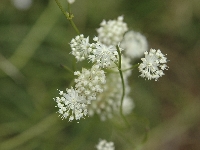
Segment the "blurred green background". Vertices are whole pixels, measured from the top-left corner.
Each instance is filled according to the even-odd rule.
[[[88,118],[81,120],[79,124],[75,122],[69,123],[68,120],[61,120],[56,113],[55,103],[52,99],[58,95],[57,89],[65,90],[73,79],[72,75],[59,65],[62,64],[72,68],[73,57],[69,54],[70,52],[69,42],[76,34],[56,4],[54,0],[34,0],[29,8],[25,10],[20,10],[14,6],[13,1],[7,0],[1,0],[0,9],[0,149],[29,150],[29,149],[40,150],[93,150],[98,142],[99,138],[114,142],[117,150],[161,150],[200,150],[200,109],[200,1],[198,0],[126,0],[109,0],[105,1],[93,0],[77,0],[72,6],[72,11],[74,14],[74,21],[77,25],[80,31],[87,36],[92,36],[97,35],[96,30],[103,19],[115,19],[122,14],[130,29],[141,32],[147,37],[149,44],[149,48],[160,49],[170,60],[168,64],[169,69],[163,77],[157,81],[148,81],[138,77],[140,72],[133,70],[132,75],[129,79],[129,83],[132,89],[131,96],[134,100],[135,104],[135,109],[127,118],[131,125],[131,129],[121,128],[122,127],[117,117],[102,123],[97,116]],[[66,0],[60,0],[64,8],[66,8]],[[80,70],[82,64],[77,64]]]

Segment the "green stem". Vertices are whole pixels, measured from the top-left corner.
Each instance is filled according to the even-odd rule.
[[[136,64],[131,67],[123,70],[122,71],[122,72],[135,69],[135,68],[139,66],[139,64]]]
[[[60,64],[61,67],[67,70],[73,74],[75,73],[68,67],[64,65]]]
[[[71,11],[70,3],[68,3],[68,11],[71,15],[72,14]]]
[[[127,70],[132,70],[139,66],[139,64],[136,64],[131,67],[123,70],[121,69],[122,72],[129,71]],[[106,72],[117,73],[119,72],[117,71],[107,69]],[[116,64],[117,66],[118,68],[118,64]]]
[[[65,12],[62,6],[58,0],[55,0],[58,6],[63,13],[68,20],[68,18],[67,13]]]
[[[80,33],[78,29],[72,19],[74,17],[72,13],[71,12],[70,4],[68,2],[68,11],[70,12],[65,12],[65,11],[62,6],[58,0],[55,0],[60,9],[65,16],[67,18],[71,25],[79,36]]]
[[[69,19],[69,21],[71,25],[79,36],[80,32],[79,31],[72,19]]]
[[[125,94],[125,85],[123,75],[121,68],[121,54],[120,50],[118,46],[116,46],[119,57],[119,59],[118,68],[122,83],[122,94],[121,99],[120,110],[120,114],[123,119],[127,125],[129,128],[130,126],[125,117],[123,114],[123,102]]]

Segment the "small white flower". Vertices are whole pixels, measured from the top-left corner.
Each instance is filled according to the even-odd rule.
[[[145,36],[144,36],[138,32],[132,31],[127,31],[129,32],[125,33],[124,37],[120,45],[124,50],[125,55],[130,58],[134,59],[135,58],[141,57],[148,48],[148,44]]]
[[[71,4],[75,2],[75,0],[67,0],[69,4],[70,3]]]
[[[93,49],[91,53],[88,58],[91,62],[95,63],[101,67],[103,68],[107,68],[113,66],[113,64],[117,62],[118,60],[118,53],[116,47],[112,46],[113,45],[107,46],[103,44],[98,41],[97,42],[95,45],[93,42]],[[122,51],[121,47],[120,50]],[[96,38],[95,40],[97,40]]]
[[[105,140],[101,140],[100,138],[98,145],[96,145],[97,150],[114,150],[115,149],[114,144],[113,142],[108,142]]]
[[[66,89],[67,93],[65,93],[62,91],[61,91],[58,93],[62,96],[60,97],[53,98],[55,99],[53,100],[57,102],[57,107],[59,108],[58,112],[60,115],[62,119],[70,118],[69,119],[69,121],[75,120],[79,120],[85,116],[86,116],[88,112],[87,111],[87,107],[86,100],[84,96],[79,96],[77,91],[72,88],[70,89]]]
[[[103,44],[108,45],[116,45],[114,46],[118,45],[118,44],[123,38],[124,33],[128,30],[127,24],[123,22],[123,16],[120,16],[116,19],[118,20],[110,20],[106,22],[105,20],[102,21],[100,25],[101,27],[97,29],[99,39]]]
[[[81,73],[77,71],[78,72],[74,72],[74,75],[76,75],[79,77],[75,79],[76,86],[75,84],[75,87],[76,89],[79,94],[79,95],[83,95],[87,99],[87,103],[89,104],[91,100],[95,100],[96,98],[96,94],[104,92],[103,91],[103,84],[107,83],[106,82],[105,73],[104,71],[100,69],[98,65],[93,65],[91,69],[87,70],[88,69],[83,68]]]
[[[163,70],[167,70],[169,67],[165,64],[167,63],[167,59],[164,54],[162,54],[160,50],[150,49],[150,50],[149,54],[146,50],[146,52],[144,52],[145,56],[145,58],[141,58],[142,62],[143,61],[139,66],[138,69],[139,67],[139,72],[141,72],[141,74],[140,76],[144,78],[147,78],[148,80],[155,79],[156,82],[160,76],[161,78],[164,75]]]
[[[71,40],[70,45],[72,50],[71,54],[74,55],[77,60],[77,61],[81,61],[87,58],[91,51],[92,51],[91,44],[89,42],[89,37],[85,38],[84,39],[84,35],[82,34],[75,37],[75,38]]]

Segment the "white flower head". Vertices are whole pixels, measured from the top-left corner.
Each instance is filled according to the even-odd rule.
[[[92,115],[96,114],[100,117],[101,121],[106,121],[104,120],[110,119],[115,115],[119,114],[121,99],[122,91],[122,87],[120,75],[116,72],[119,70],[115,69],[112,69],[112,70],[117,73],[108,73],[106,77],[106,83],[103,87],[103,92],[97,95],[97,99],[94,101],[92,101],[91,105],[88,105],[88,115],[90,116],[94,116]],[[131,112],[134,107],[134,104],[132,99],[128,96],[130,92],[130,87],[129,87],[127,78],[131,75],[131,71],[128,71],[124,72],[124,79],[126,90],[126,91],[123,103],[123,112],[126,116],[127,115]],[[125,69],[130,68],[130,61],[124,57],[122,57],[122,70]]]
[[[79,120],[85,116],[86,116],[88,112],[87,111],[87,107],[86,100],[84,96],[79,96],[77,91],[72,88],[70,89],[66,89],[67,93],[65,93],[62,91],[59,92],[59,93],[61,97],[57,97],[53,99],[57,102],[57,107],[59,108],[58,112],[63,120],[69,118],[69,121],[75,120]]]
[[[117,74],[113,73],[114,74],[108,74],[107,77],[107,81],[105,85],[104,86],[104,92],[100,93],[97,97],[96,101],[93,101],[90,106],[89,104],[88,111],[89,116],[93,116],[95,114],[99,115],[101,121],[106,121],[104,120],[110,119],[114,116],[112,115],[119,110],[121,96],[122,92],[121,90],[122,86],[121,87],[120,76],[116,73]]]
[[[75,2],[75,0],[67,0],[69,4],[70,3],[71,4]]]
[[[96,149],[99,150],[114,150],[115,149],[114,144],[113,142],[108,142],[105,140],[100,139],[98,145],[96,145]]]
[[[90,104],[90,101],[96,99],[96,94],[104,92],[103,91],[103,86],[106,82],[105,72],[104,71],[100,69],[98,65],[93,65],[91,69],[87,70],[88,69],[83,68],[81,74],[79,71],[75,72],[74,71],[74,75],[79,76],[75,80],[76,85],[75,86],[76,89],[79,94],[80,95],[82,95],[87,99],[87,103]]]
[[[167,61],[167,59],[164,54],[162,54],[160,50],[150,49],[150,52],[144,52],[145,56],[145,58],[141,58],[142,62],[143,61],[139,66],[139,72],[141,72],[141,74],[140,76],[144,78],[147,78],[148,80],[155,79],[156,82],[160,76],[161,78],[164,75],[163,70],[168,70],[169,67],[166,65]]]
[[[82,34],[77,36],[71,40],[70,45],[72,50],[71,54],[74,55],[77,60],[77,61],[81,61],[87,58],[88,56],[92,50],[91,45],[89,42],[89,37],[85,38],[84,39],[84,35]]]
[[[118,53],[116,47],[111,45],[109,46],[107,46],[98,41],[96,42],[98,43],[93,44],[93,49],[91,53],[88,58],[91,62],[95,63],[101,67],[104,68],[108,68],[114,66],[112,65],[118,61]],[[97,40],[97,37],[95,37],[95,40]],[[120,50],[121,51],[122,51],[121,47]]]
[[[110,20],[106,22],[105,20],[102,21],[100,25],[101,27],[97,29],[99,39],[103,44],[108,45],[116,45],[114,46],[118,45],[118,44],[123,38],[124,33],[128,30],[127,24],[123,22],[123,16],[120,16],[116,19],[118,20]]]
[[[132,31],[133,30],[126,32],[123,39],[120,45],[121,45],[121,46],[124,50],[125,55],[130,58],[134,59],[135,58],[141,57],[148,48],[148,44],[145,36],[144,36],[138,32]]]

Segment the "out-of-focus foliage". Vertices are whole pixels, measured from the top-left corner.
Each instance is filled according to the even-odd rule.
[[[11,0],[1,0],[0,9],[0,149],[13,149],[18,150],[36,149],[40,150],[45,149],[52,150],[56,149],[77,150],[93,150],[98,142],[99,138],[106,139],[115,143],[116,150],[132,150],[137,148],[153,150],[158,150],[162,149],[167,150],[200,150],[200,130],[200,58],[200,4],[199,0],[171,0],[167,1],[161,0],[143,0],[139,1],[127,0],[110,0],[106,1],[92,0],[77,0],[72,6],[72,11],[74,14],[74,21],[83,34],[92,36],[97,35],[95,30],[99,27],[99,23],[104,19],[114,19],[123,14],[125,19],[128,24],[129,28],[140,32],[146,36],[149,42],[149,48],[161,49],[164,54],[167,53],[169,69],[163,77],[157,81],[146,81],[142,78],[138,78],[139,74],[137,69],[133,70],[129,83],[132,89],[131,96],[134,100],[135,104],[135,109],[127,118],[131,125],[131,129],[122,128],[123,124],[118,117],[112,119],[104,122],[101,122],[98,116],[88,118],[81,120],[79,124],[75,122],[70,123],[66,120],[61,120],[56,113],[55,103],[52,99],[58,95],[57,89],[63,90],[72,84],[73,76],[71,73],[61,67],[60,64],[65,65],[73,69],[73,65],[74,59],[70,52],[69,42],[76,34],[56,4],[54,0],[37,0],[33,1],[32,6],[27,10],[20,10],[16,9]],[[66,0],[60,0],[64,8],[66,8]],[[81,70],[82,64],[77,63],[77,68]],[[143,139],[147,133],[147,139]],[[141,61],[137,60],[134,63]]]

